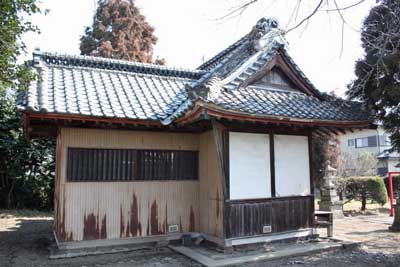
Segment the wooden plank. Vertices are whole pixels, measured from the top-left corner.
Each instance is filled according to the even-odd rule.
[[[298,197],[284,198],[277,198],[255,202],[227,202],[227,209],[228,220],[226,233],[228,238],[239,237],[246,237],[263,234],[263,225],[271,225],[272,229],[272,233],[285,232],[285,231],[296,230],[304,228],[308,228],[312,226],[310,219],[312,197],[308,196],[296,196]]]

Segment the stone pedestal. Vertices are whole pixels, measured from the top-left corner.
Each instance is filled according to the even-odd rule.
[[[389,227],[389,230],[393,232],[400,232],[400,198],[396,200],[396,205],[394,205],[394,211],[395,215],[394,220],[392,226]]]
[[[321,188],[321,200],[319,203],[319,209],[322,211],[331,211],[333,214],[333,218],[335,219],[344,217],[343,212],[343,202],[339,198],[336,191],[335,187],[332,181],[336,176],[336,169],[333,168],[328,164],[324,178],[324,182]]]

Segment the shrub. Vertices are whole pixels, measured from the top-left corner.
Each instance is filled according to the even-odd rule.
[[[338,179],[342,184],[344,183],[346,197],[349,201],[354,200],[358,200],[362,202],[362,210],[366,210],[366,203],[367,199],[371,200],[382,205],[383,205],[388,201],[388,197],[386,188],[383,179],[377,176],[361,176],[355,177],[340,178]]]

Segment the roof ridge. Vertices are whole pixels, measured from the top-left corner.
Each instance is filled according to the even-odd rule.
[[[135,62],[124,60],[100,57],[77,55],[73,55],[45,52],[33,52],[33,61],[35,65],[41,61],[47,64],[70,66],[88,67],[113,70],[126,71],[140,73],[155,74],[163,76],[169,76],[182,77],[194,79],[198,79],[207,71],[195,69],[195,70],[184,68],[169,67],[161,65],[146,63]]]
[[[203,63],[198,67],[197,66],[197,70],[206,70],[212,68],[212,65],[235,49],[239,46],[248,38],[249,34],[246,34],[238,40],[211,58]]]

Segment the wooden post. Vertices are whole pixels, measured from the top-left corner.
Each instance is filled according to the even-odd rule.
[[[226,202],[229,201],[229,139],[229,133],[225,126],[213,119],[212,121],[212,127],[213,131],[214,141],[216,148],[219,162],[220,172],[222,177],[223,199],[223,238],[225,239],[228,235],[228,228],[229,224],[228,220],[229,216],[229,203]]]
[[[270,166],[271,184],[271,195],[272,197],[276,197],[276,190],[275,171],[275,160],[274,141],[274,134],[271,133],[269,136],[270,138]]]

